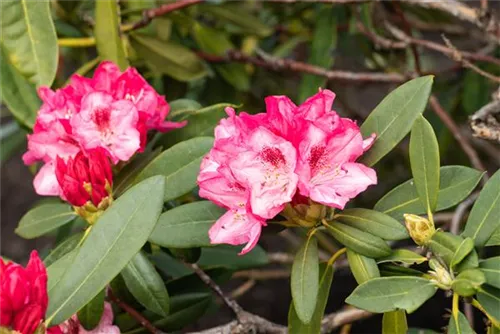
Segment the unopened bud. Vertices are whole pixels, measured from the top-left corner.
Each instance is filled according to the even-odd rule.
[[[478,289],[486,280],[484,273],[478,269],[470,269],[462,272],[456,277],[451,286],[454,292],[464,297],[468,297],[472,296],[476,293]]]
[[[448,290],[450,289],[453,281],[452,277],[446,268],[440,263],[436,259],[432,259],[429,261],[429,265],[433,271],[429,271],[429,273],[433,278],[437,285],[443,289]]]
[[[405,221],[406,227],[411,237],[416,244],[422,246],[426,245],[436,231],[434,224],[427,219],[416,215],[410,214],[404,214]]]

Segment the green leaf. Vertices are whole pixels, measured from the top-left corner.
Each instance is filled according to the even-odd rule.
[[[60,203],[55,204],[47,204],[38,206],[29,211],[22,217],[17,228],[16,228],[15,233],[26,239],[32,239],[45,234],[58,228],[70,222],[75,219],[77,215],[69,205]]]
[[[474,330],[471,328],[469,323],[467,319],[464,314],[462,314],[459,310],[457,318],[456,316],[456,318],[452,315],[450,318],[448,326],[448,334],[475,334]]]
[[[9,159],[27,146],[27,141],[26,132],[20,128],[16,121],[11,121],[10,123],[4,124],[0,127],[0,167],[8,161]],[[6,133],[7,127],[10,129],[15,129],[11,133]],[[3,80],[0,83],[0,90],[2,89],[1,87]],[[17,122],[23,123],[23,121],[19,120]],[[2,100],[0,91],[0,101]],[[29,127],[29,125],[25,124],[25,126]],[[0,72],[0,76],[2,75]]]
[[[152,177],[133,187],[113,203],[104,213],[93,226],[86,239],[78,250],[74,259],[54,291],[49,292],[49,305],[46,318],[51,320],[52,324],[58,324],[64,321],[86,304],[116,276],[142,247],[151,233],[157,221],[161,211],[163,202],[164,177]]]
[[[378,259],[377,262],[378,263],[394,262],[409,265],[416,264],[420,264],[427,261],[427,258],[419,254],[409,250],[405,249],[395,249],[389,256]]]
[[[482,271],[485,275],[487,283],[492,286],[500,289],[500,255],[495,257],[489,258],[485,260],[480,261],[479,266]]]
[[[414,121],[425,109],[432,85],[433,81],[433,76],[424,76],[412,80],[398,87],[383,99],[380,103],[371,113],[362,125],[361,130],[363,137],[367,137],[374,133],[378,136],[368,152],[364,154],[360,161],[368,166],[372,166],[388,153],[403,139],[410,130]]]
[[[380,273],[376,262],[374,259],[366,257],[348,249],[347,252],[347,257],[350,268],[353,275],[357,283],[361,284],[371,279],[376,277],[380,277]]]
[[[416,277],[382,277],[372,279],[358,286],[346,300],[347,303],[359,308],[376,313],[380,313],[394,311],[399,309],[406,310],[409,314],[417,309],[427,300],[435,294],[437,288],[432,282],[427,279]]]
[[[484,173],[471,168],[460,166],[446,166],[440,168],[440,187],[439,191],[436,211],[447,209],[457,204],[467,197],[477,185]],[[416,214],[422,214],[426,213],[426,208],[421,204],[412,178],[393,189],[377,202],[374,209],[389,215],[394,218],[399,220],[403,219],[403,213]]]
[[[185,119],[184,115],[188,116],[193,113],[202,108],[201,104],[197,101],[183,98],[184,99],[179,99],[169,102],[170,108],[169,115],[168,113],[168,118],[177,121]]]
[[[310,235],[298,251],[293,262],[291,274],[291,290],[294,307],[298,317],[303,323],[307,324],[311,321],[316,305],[319,287],[319,275],[318,252],[317,241],[315,237]]]
[[[500,205],[500,169],[489,180],[482,190],[471,211],[464,230],[463,235],[474,239],[475,246],[480,247],[485,246],[495,230],[500,227]]]
[[[33,127],[38,109],[41,104],[34,86],[27,81],[9,61],[7,56],[3,47],[0,47],[1,54],[0,57],[0,73],[2,80],[0,80],[0,94],[1,100],[5,103],[12,114],[19,122],[29,128]],[[2,0],[0,4],[5,4]]]
[[[187,248],[194,247],[211,246],[208,234],[209,229],[215,222],[220,217],[225,213],[225,210],[208,201],[201,201],[183,205],[170,210],[162,214],[159,219],[157,224],[149,238],[149,241],[164,247]]]
[[[169,295],[161,277],[155,269],[147,257],[143,252],[138,252],[121,272],[123,278],[128,289],[137,301],[142,304],[145,308],[161,316],[167,316],[169,312]]]
[[[429,215],[435,211],[437,203],[439,187],[439,173],[440,163],[438,142],[432,127],[428,121],[420,114],[415,121],[411,131],[410,148],[410,156],[411,168],[414,179],[415,186],[420,199],[426,210]]]
[[[397,276],[397,277],[404,276],[411,276],[422,277],[423,273],[419,271],[414,269],[401,266],[387,263],[382,263],[379,265],[379,269],[382,277],[388,277]]]
[[[183,276],[179,278],[171,280],[166,283],[167,290],[168,290],[171,296],[187,293],[202,292],[202,293],[211,292],[210,288],[201,280],[197,274],[194,273],[189,275]],[[217,268],[205,269],[205,273],[211,277],[213,281],[219,285],[228,281],[231,277],[233,273],[232,271],[225,268],[221,268]]]
[[[99,56],[101,60],[109,60],[115,63],[123,71],[128,67],[128,63],[123,43],[120,34],[120,23],[119,8],[117,0],[100,0],[95,2],[95,20],[94,33],[96,40],[96,45]]]
[[[434,255],[442,259],[449,266],[457,251],[465,240],[461,237],[448,232],[440,231],[436,231],[432,237],[429,241],[427,245]]]
[[[205,76],[207,72],[203,64],[193,51],[173,41],[165,42],[152,37],[135,33],[131,35],[131,43],[134,49],[147,63],[157,71],[172,77],[177,80],[182,81],[191,81]]]
[[[487,281],[484,274],[480,269],[474,268],[476,269],[471,269],[465,270],[455,277],[451,285],[451,289],[460,296],[465,297],[470,297],[476,294],[477,290]]]
[[[486,246],[496,246],[500,245],[500,227],[498,227],[492,234],[490,238],[486,244]]]
[[[70,265],[73,261],[78,251],[77,249],[74,250],[67,253],[49,266],[47,268],[48,281],[47,286],[47,291],[49,296],[51,296],[54,288],[57,288],[58,284],[61,280],[68,269]]]
[[[254,35],[261,37],[268,37],[273,31],[273,29],[263,23],[256,17],[248,13],[244,5],[229,3],[216,5],[206,5],[198,6],[201,12],[212,14],[219,22],[228,22],[241,29],[245,34]]]
[[[81,240],[85,232],[81,232],[73,235],[62,242],[44,258],[44,263],[46,267],[50,266],[52,264],[68,253],[75,249],[78,244]]]
[[[334,270],[333,266],[324,263],[319,266],[319,283],[318,298],[313,315],[309,324],[305,324],[301,321],[296,312],[293,301],[290,303],[290,307],[288,315],[288,329],[290,334],[313,334],[320,333],[321,324],[330,292],[331,283],[333,278]]]
[[[211,267],[220,266],[237,270],[241,270],[263,266],[268,264],[269,262],[266,252],[261,247],[257,245],[249,252],[243,256],[238,255],[241,251],[241,246],[217,245],[218,246],[203,248],[202,251],[201,256],[197,263],[199,266],[206,267]]]
[[[104,289],[96,295],[90,302],[77,312],[77,316],[80,323],[86,330],[91,330],[95,328],[99,323],[101,319],[104,309],[104,305],[105,291]]]
[[[500,322],[500,289],[488,286],[482,286],[480,290],[477,294],[477,298],[482,307],[483,307],[489,316],[490,316],[498,322]]]
[[[464,110],[466,114],[471,115],[480,109],[480,108],[489,103],[490,99],[491,90],[491,86],[488,78],[483,77],[481,74],[477,73],[473,70],[467,69],[465,74],[463,78],[463,93],[459,95],[461,95],[461,103]]]
[[[202,51],[207,52],[213,55],[224,56],[227,51],[236,49],[224,32],[209,28],[197,23],[192,28],[193,37]],[[243,64],[232,63],[228,64],[222,64],[214,65],[215,70],[220,74],[223,79],[238,90],[243,91],[248,91],[250,88],[250,79]]]
[[[0,11],[1,15],[0,26],[2,32],[0,39],[3,48],[8,56],[10,63],[30,81],[38,86],[51,86],[56,74],[58,59],[58,50],[56,32],[51,16],[49,5],[50,1],[46,0],[33,1],[27,0],[2,0],[0,3]],[[2,80],[7,79],[2,76]]]
[[[209,137],[198,137],[180,143],[170,148],[163,152],[149,163],[138,175],[133,182],[136,183],[155,175],[161,175],[165,177],[165,182],[164,201],[172,200],[191,191],[197,184],[197,178],[199,171],[202,158],[213,147],[213,138]]]
[[[184,264],[170,255],[165,252],[161,251],[156,251],[149,257],[152,262],[156,267],[164,276],[168,276],[175,279],[187,275],[192,274],[193,270],[189,268]]]
[[[466,256],[464,260],[462,260],[457,266],[456,264],[455,271],[457,272],[461,272],[465,270],[470,269],[477,268],[479,265],[479,260],[477,251],[474,248],[469,255]]]
[[[408,333],[406,334],[440,334],[440,333],[433,330],[428,329],[414,328],[409,328]]]
[[[391,250],[387,244],[381,238],[360,230],[354,227],[334,221],[327,223],[326,227],[333,237],[348,248],[362,255],[372,258],[376,258],[386,256],[390,254]]]
[[[395,311],[384,313],[382,321],[382,334],[406,334],[408,329],[407,321],[406,318],[406,314],[404,310],[399,310]]]
[[[338,9],[330,5],[322,5],[316,13],[315,18],[315,26],[312,39],[310,54],[308,61],[309,64],[316,65],[325,68],[331,68],[334,62],[334,54],[337,44],[337,25]],[[305,74],[299,86],[298,101],[304,101],[309,97],[317,93],[319,88],[326,85],[327,79],[323,77],[309,74]]]
[[[470,238],[465,238],[458,247],[455,252],[450,262],[450,268],[453,268],[463,260],[466,256],[470,254],[474,248],[474,243],[472,239]]]
[[[351,209],[347,209],[334,216],[334,219],[343,223],[387,240],[401,240],[409,237],[407,230],[402,224],[393,218],[383,213],[372,210],[359,208],[355,208]]]

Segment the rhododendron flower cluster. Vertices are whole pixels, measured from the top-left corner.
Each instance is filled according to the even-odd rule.
[[[237,117],[233,108],[226,108],[228,118],[222,120],[215,130],[214,146],[202,162],[198,182],[201,196],[229,210],[210,228],[209,235],[212,243],[246,244],[242,251],[243,255],[256,245],[266,220],[271,219],[282,212],[288,204],[312,204],[317,203],[342,210],[348,201],[377,182],[375,170],[355,161],[374,143],[375,135],[363,140],[359,128],[354,121],[340,116],[331,109],[336,94],[328,90],[321,90],[298,107],[286,96],[273,96],[266,98],[266,113],[252,115],[242,112]]]
[[[96,207],[98,198],[106,197],[102,189],[106,180],[111,184],[111,178],[96,180],[91,171],[86,180],[82,180],[83,170],[75,167],[86,165],[79,162],[86,159],[93,160],[95,150],[102,151],[106,158],[99,157],[102,165],[109,158],[113,165],[121,161],[128,161],[135,153],[145,148],[148,130],[154,129],[164,131],[184,126],[186,122],[178,123],[164,121],[169,111],[169,106],[165,99],[156,92],[134,68],[128,68],[123,74],[116,65],[110,62],[103,62],[96,68],[93,78],[86,78],[76,74],[71,77],[70,84],[60,89],[53,91],[46,87],[39,88],[38,93],[43,103],[38,113],[32,134],[28,136],[28,150],[23,157],[25,164],[31,164],[40,161],[43,165],[33,181],[37,194],[60,196],[75,205],[81,205],[83,195],[75,199],[76,189],[82,186],[76,184],[73,180],[85,181],[93,187],[86,190],[90,195],[89,199]],[[64,176],[65,172],[71,172],[69,176]],[[109,176],[101,173],[100,177]]]

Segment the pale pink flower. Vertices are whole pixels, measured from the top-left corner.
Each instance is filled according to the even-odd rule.
[[[129,160],[140,147],[140,133],[137,129],[137,125],[139,117],[138,113],[132,102],[124,100],[115,101],[111,95],[100,92],[96,92],[86,95],[83,99],[81,105],[81,111],[71,119],[71,125],[75,137],[84,149],[90,149],[100,147],[104,148],[109,154],[112,160],[115,165],[119,160],[124,161]]]
[[[76,334],[74,333],[83,334],[121,334],[119,327],[113,325],[113,319],[114,317],[111,304],[105,301],[104,306],[104,310],[99,323],[98,326],[91,330],[85,330],[80,323],[76,314],[71,317],[70,319],[59,325],[59,333],[66,334]]]

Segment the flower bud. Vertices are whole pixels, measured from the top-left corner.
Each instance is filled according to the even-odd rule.
[[[470,269],[462,272],[457,276],[453,282],[451,287],[453,290],[455,292],[461,296],[465,297],[469,297],[474,295],[482,284],[485,283],[486,279],[484,274],[481,270],[477,269]]]
[[[416,244],[420,246],[426,245],[436,231],[434,224],[425,218],[416,215],[410,214],[404,214],[405,222],[408,231],[411,237]]]
[[[438,285],[438,286],[442,288],[442,289],[449,290],[451,286],[453,280],[452,277],[448,271],[439,261],[435,259],[431,259],[429,262],[429,265],[433,271],[429,271],[429,273],[433,278]]]

